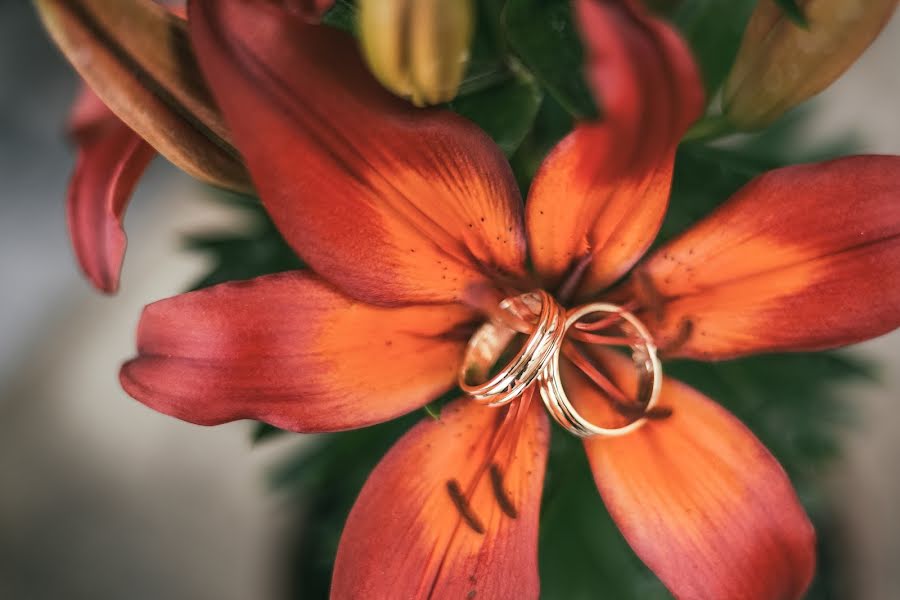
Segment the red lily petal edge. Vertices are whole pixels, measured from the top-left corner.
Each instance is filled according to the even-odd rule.
[[[108,109],[88,88],[84,88],[73,109],[70,125],[70,134],[78,146],[76,162],[66,199],[67,223],[72,245],[77,261],[88,279],[99,291],[110,294],[117,292],[127,240],[121,223],[132,191],[156,153],[152,147],[144,141]]]
[[[597,486],[608,510],[631,546],[678,600],[798,600],[810,585],[816,561],[815,532],[785,472],[759,440],[728,411],[692,388],[668,377],[661,392],[661,405],[672,409],[670,417],[650,421],[635,432],[616,438],[590,438],[583,442]],[[572,366],[564,364],[562,374],[577,408],[588,418],[602,423],[606,415],[598,409],[606,404],[594,385]],[[637,379],[630,360],[608,350],[593,353],[623,392],[636,394]]]
[[[458,305],[380,308],[351,300],[310,272],[295,271],[239,282],[226,283],[157,302],[145,308],[138,329],[138,357],[123,365],[120,375],[121,384],[128,394],[155,410],[196,424],[211,425],[242,419],[257,419],[284,429],[302,432],[334,431],[355,428],[389,420],[420,407],[453,387],[474,314]]]

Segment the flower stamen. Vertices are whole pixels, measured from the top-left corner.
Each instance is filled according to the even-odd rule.
[[[463,493],[459,482],[455,479],[451,479],[446,483],[448,493],[456,508],[464,522],[474,531],[479,534],[483,535],[486,531],[484,525],[473,510],[469,502]]]

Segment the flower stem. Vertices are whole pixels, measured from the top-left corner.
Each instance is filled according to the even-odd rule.
[[[705,117],[694,124],[686,133],[681,141],[703,142],[719,138],[736,133],[734,126],[724,115],[714,115]]]

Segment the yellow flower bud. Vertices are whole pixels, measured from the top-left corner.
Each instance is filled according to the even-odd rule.
[[[731,123],[741,129],[750,130],[766,126],[788,110],[820,92],[841,75],[875,39],[896,8],[898,0],[797,0],[809,24],[805,28],[793,22],[773,0],[759,0],[746,30],[734,65],[724,87],[723,104],[725,114]]]
[[[467,64],[474,22],[472,0],[358,0],[359,31],[363,52],[372,72],[382,84],[397,95],[408,98],[418,106],[441,103],[452,99],[456,94]]]

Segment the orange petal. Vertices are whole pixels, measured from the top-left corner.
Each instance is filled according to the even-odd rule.
[[[241,282],[228,283],[154,303],[145,309],[138,330],[138,357],[125,364],[119,377],[126,392],[155,410],[206,426],[250,417],[293,431],[328,431],[359,427],[388,420],[426,404],[453,386],[473,315],[457,305],[387,309],[354,302],[307,272],[292,272]]]
[[[120,272],[126,245],[126,238],[122,225],[125,210],[134,187],[156,153],[153,149],[117,117],[86,87],[73,108],[70,128],[72,136],[78,145],[78,156],[67,194],[67,223],[73,249],[80,266],[93,285],[102,292],[113,293],[118,289]]]
[[[537,559],[539,505],[543,482],[549,435],[547,420],[536,400],[526,407],[517,402],[509,409],[521,411],[501,426],[506,409],[489,409],[464,398],[445,407],[439,420],[425,419],[394,446],[370,476],[348,518],[339,546],[330,598],[408,598],[518,600],[538,599],[539,590]],[[496,455],[489,449],[497,436],[507,435]]]
[[[698,70],[686,45],[674,30],[648,13],[640,4],[627,0],[609,2],[578,0],[575,5],[587,53],[587,77],[601,106],[604,119],[597,123],[582,123],[552,151],[542,165],[532,185],[527,210],[527,226],[534,265],[548,287],[564,286],[563,297],[575,292],[581,299],[595,294],[628,272],[654,240],[667,206],[675,149],[686,128],[702,112],[704,96]]]
[[[445,110],[419,110],[387,93],[368,73],[350,36],[331,28],[311,25],[264,0],[197,0],[190,5],[191,36],[201,65],[250,168],[264,204],[290,245],[320,274],[352,296],[379,304],[456,301],[462,298],[467,287],[505,276],[521,277],[523,271],[524,243],[520,198],[508,164],[497,146],[476,126]]]
[[[642,315],[669,355],[719,360],[762,351],[815,350],[850,344],[891,331],[900,325],[900,163],[899,157],[867,156],[774,170],[751,182],[712,215],[659,250],[636,272],[632,287],[647,309]]]
[[[699,72],[687,45],[671,27],[651,15],[641,3],[634,0],[576,0],[575,5],[577,20],[586,50],[587,78],[604,117],[598,124],[583,123],[580,127],[592,140],[593,150],[581,156],[581,171],[588,179],[601,178],[608,180],[612,177],[645,170],[666,161],[689,125],[703,112],[704,94]]]
[[[660,402],[674,411],[668,418],[650,421],[637,431],[618,438],[591,438],[584,444],[598,488],[614,520],[635,552],[656,574],[676,598],[702,600],[790,600],[802,597],[812,577],[815,563],[815,533],[783,469],[753,434],[730,413],[692,388],[670,378],[665,380]],[[589,383],[570,369],[564,372],[568,392],[582,412],[590,419],[605,418],[604,412],[592,410],[606,403]],[[634,369],[628,359],[608,351],[600,356],[618,386],[631,394],[635,393]]]
[[[579,280],[579,297],[591,295],[613,283],[632,267],[651,244],[657,233],[666,210],[671,183],[674,153],[654,168],[626,177],[589,180],[579,176],[580,162],[583,156],[595,150],[596,138],[577,129],[559,143],[545,160],[533,181],[527,205],[527,227],[533,264],[548,288],[555,289],[565,279]]]

